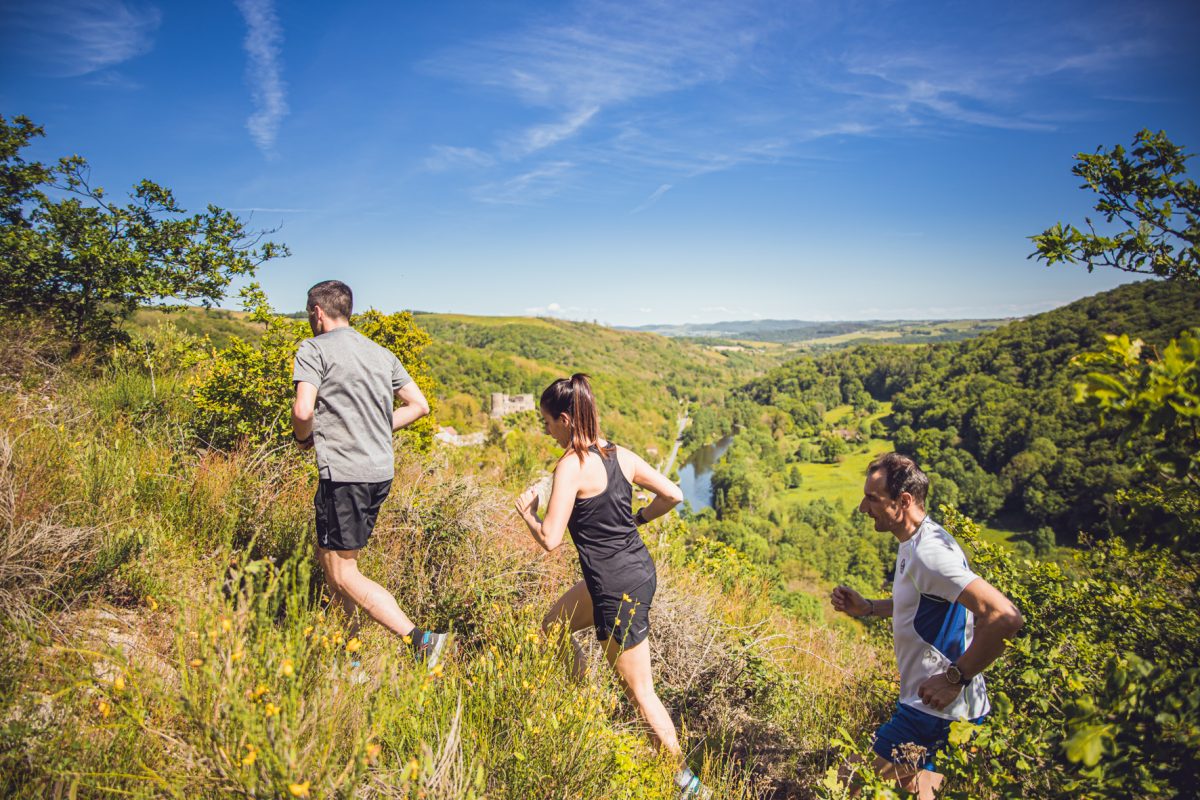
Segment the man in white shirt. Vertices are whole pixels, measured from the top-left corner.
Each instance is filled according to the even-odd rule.
[[[930,481],[912,459],[894,452],[879,457],[869,466],[860,511],[873,519],[876,531],[893,533],[899,544],[891,598],[867,599],[846,585],[833,589],[831,600],[834,608],[854,617],[892,617],[895,652],[900,674],[900,696],[894,716],[877,731],[874,747],[876,770],[923,800],[931,800],[944,777],[934,771],[934,755],[946,742],[952,720],[980,721],[990,709],[982,673],[1002,652],[1006,643],[1024,624],[1020,613],[1007,597],[972,572],[956,540],[928,516],[924,509]]]

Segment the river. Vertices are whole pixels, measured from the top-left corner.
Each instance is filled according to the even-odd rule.
[[[695,513],[712,505],[712,491],[711,478],[713,466],[731,446],[734,436],[725,436],[713,444],[704,446],[698,449],[679,470],[679,485],[686,501]]]

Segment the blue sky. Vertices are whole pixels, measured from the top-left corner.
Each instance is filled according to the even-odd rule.
[[[1163,129],[1193,152],[1199,151],[1200,6],[1193,2],[756,2],[380,3],[9,1],[0,6],[0,114],[26,114],[48,131],[33,156],[83,155],[110,194],[148,177],[172,188],[189,209],[214,202],[277,232],[295,255],[266,265],[259,278],[278,309],[299,310],[308,285],[331,276],[354,286],[359,306],[488,314],[547,314],[619,324],[765,318],[831,319],[1014,316],[1045,310],[1131,279],[1124,274],[1043,265],[1028,259],[1028,236],[1059,220],[1081,222],[1091,203],[1070,172],[1073,153],[1130,141],[1140,128]]]

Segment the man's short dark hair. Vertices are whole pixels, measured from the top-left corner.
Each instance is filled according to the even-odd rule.
[[[929,487],[929,479],[912,458],[896,452],[890,452],[877,457],[872,461],[867,470],[868,476],[878,471],[883,471],[888,494],[891,499],[895,500],[904,492],[908,492],[919,507],[924,509]]]
[[[350,287],[341,281],[335,280],[328,280],[316,284],[308,290],[307,301],[307,310],[311,311],[314,306],[318,306],[328,315],[336,318],[349,319],[352,313],[353,297]]]

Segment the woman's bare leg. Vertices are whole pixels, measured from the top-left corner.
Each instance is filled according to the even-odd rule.
[[[605,656],[618,674],[628,695],[634,703],[643,719],[650,728],[654,742],[676,757],[682,757],[674,723],[654,689],[648,640],[644,640],[638,644],[622,651],[615,640],[611,639],[605,645]]]
[[[570,634],[594,625],[592,600],[584,582],[580,580],[564,593],[551,607],[544,617],[542,623],[542,632],[547,634],[556,623],[561,622],[567,624]],[[586,675],[586,663],[583,652],[573,637],[569,637],[573,655],[571,677],[580,682]]]

